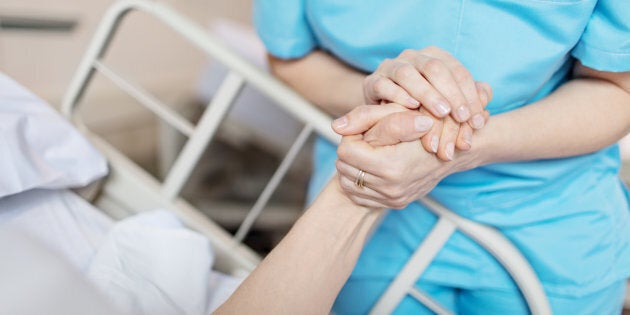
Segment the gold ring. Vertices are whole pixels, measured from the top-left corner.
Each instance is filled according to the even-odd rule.
[[[366,186],[365,177],[365,171],[363,171],[360,168],[355,180],[355,186],[356,184],[359,188],[363,188]]]

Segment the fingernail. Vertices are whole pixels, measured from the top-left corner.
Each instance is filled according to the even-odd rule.
[[[448,160],[453,160],[454,150],[454,143],[448,143],[446,146],[446,156]]]
[[[465,106],[462,105],[457,109],[459,117],[462,122],[467,121],[470,117],[470,113],[469,109]]]
[[[414,126],[417,132],[424,132],[430,130],[433,125],[433,119],[430,118],[426,116],[417,116],[414,120]]]
[[[335,129],[340,129],[344,128],[347,124],[348,122],[346,116],[342,116],[334,120],[332,124]]]
[[[468,128],[463,128],[465,129],[463,132],[463,141],[467,144],[471,146],[472,144],[472,133],[470,129]]]
[[[412,98],[408,98],[407,101],[409,106],[410,105],[414,107],[418,107],[420,105],[419,101],[416,101],[418,100]]]
[[[437,153],[439,141],[439,139],[437,135],[433,135],[431,141],[431,148],[434,153]]]
[[[472,119],[472,127],[476,129],[480,129],[484,127],[485,123],[485,120],[481,114],[476,114]]]
[[[436,105],[436,108],[440,116],[444,116],[450,113],[450,108],[446,103],[442,102],[438,102]]]

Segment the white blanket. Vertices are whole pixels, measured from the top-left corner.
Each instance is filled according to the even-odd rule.
[[[210,244],[206,237],[184,227],[174,214],[166,211],[152,211],[115,223],[77,195],[67,190],[32,190],[0,199],[0,229],[7,228],[20,231],[42,242],[57,255],[67,261],[83,274],[124,314],[208,314],[222,303],[240,283],[240,279],[226,276],[211,270],[214,257]],[[48,261],[40,261],[44,266]]]

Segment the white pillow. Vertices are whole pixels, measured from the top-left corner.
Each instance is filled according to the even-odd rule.
[[[54,189],[84,186],[107,173],[107,166],[105,158],[89,144],[87,140],[66,120],[45,102],[5,75],[0,72],[0,198],[35,188]]]

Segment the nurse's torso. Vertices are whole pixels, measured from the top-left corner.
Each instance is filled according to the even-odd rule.
[[[487,109],[494,115],[526,105],[549,94],[567,79],[573,64],[570,52],[579,40],[593,12],[596,0],[418,0],[380,1],[306,0],[306,14],[319,46],[351,65],[366,72],[372,72],[383,59],[396,57],[403,49],[419,49],[433,45],[449,51],[464,64],[476,80],[488,82],[493,87],[494,97]],[[543,220],[566,214],[532,209],[531,212],[507,213],[504,209],[518,209],[554,196],[571,196],[585,190],[596,189],[593,185],[603,177],[615,178],[619,165],[617,148],[613,146],[605,150],[574,158],[489,165],[448,177],[433,190],[432,195],[460,214],[491,224],[523,224],[533,220]]]

